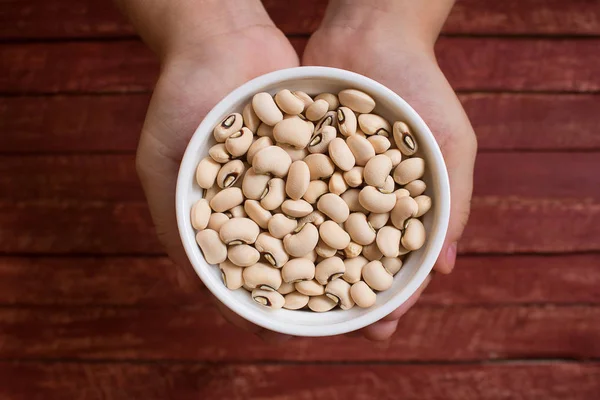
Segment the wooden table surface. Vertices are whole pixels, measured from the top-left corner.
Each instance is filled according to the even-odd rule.
[[[416,307],[402,319],[392,341],[376,344],[348,338],[298,339],[281,346],[266,344],[228,325],[208,303],[208,294],[181,279],[158,243],[134,169],[134,150],[158,68],[157,62],[107,0],[0,0],[0,399],[447,399],[600,399],[600,0],[459,0],[436,47],[440,62],[471,118],[479,139],[472,215],[454,274],[434,280]],[[326,2],[317,0],[264,0],[272,16],[301,53],[309,35],[319,24]]]

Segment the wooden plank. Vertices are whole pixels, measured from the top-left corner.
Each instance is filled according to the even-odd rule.
[[[133,154],[96,154],[92,155],[56,155],[44,156],[30,155],[26,156],[20,155],[0,156],[0,201],[24,200],[59,199],[102,201],[143,201],[144,198],[135,169],[135,162]],[[478,156],[475,168],[475,196],[515,196],[531,198],[575,198],[600,199],[600,176],[596,173],[600,166],[600,154],[595,152],[585,153],[483,153]]]
[[[74,152],[135,151],[149,99],[148,94],[125,94],[121,95],[97,95],[34,97],[0,97],[0,131],[6,133],[0,136],[0,148],[4,152],[34,153],[39,152]],[[600,150],[600,135],[596,135],[597,121],[597,107],[600,102],[600,95],[555,95],[478,93],[459,95],[477,133],[481,150]]]
[[[317,365],[313,364],[287,365],[276,364],[240,365],[99,363],[72,362],[68,363],[2,362],[0,366],[0,398],[20,400],[61,400],[66,398],[76,400],[127,399],[203,399],[208,398],[233,400],[260,399],[268,400],[295,399],[376,399],[435,400],[503,400],[507,399],[584,400],[594,399],[600,389],[600,365],[596,363],[540,362],[475,365],[375,365],[371,364],[351,365]]]
[[[146,204],[136,202],[89,202],[50,200],[34,201],[0,202],[0,253],[37,254],[64,254],[68,253],[118,255],[123,254],[164,254],[155,236]],[[590,199],[536,199],[509,197],[486,196],[473,198],[471,218],[461,243],[461,252],[466,253],[527,253],[534,252],[551,253],[593,251],[600,250],[600,202]]]
[[[289,344],[278,346],[267,343],[226,323],[214,306],[205,303],[194,307],[168,307],[146,308],[116,307],[36,308],[0,308],[0,358],[18,359],[63,358],[86,360],[182,360],[220,362],[283,361],[459,361],[506,359],[551,358],[586,359],[600,357],[600,344],[597,339],[600,334],[600,306],[493,306],[447,307],[417,305],[401,319],[394,337],[388,344],[357,343],[356,339],[344,337],[300,338]]]
[[[600,78],[595,67],[600,63],[600,52],[596,51],[600,45],[600,39],[566,39],[562,40],[485,38],[456,38],[441,38],[436,46],[441,67],[456,90],[477,91],[493,90],[518,91],[596,92],[600,90]],[[119,92],[147,92],[153,87],[158,71],[158,65],[150,51],[139,41],[117,41],[113,42],[84,42],[5,44],[0,46],[0,94]],[[293,44],[301,54],[306,42],[306,38],[293,39]],[[540,62],[540,60],[552,60],[553,62]]]
[[[449,34],[527,34],[550,35],[570,34],[577,35],[600,35],[600,13],[597,0],[506,0],[500,3],[490,0],[460,0],[454,7],[442,32]],[[66,0],[56,3],[40,0],[23,0],[18,2],[8,1],[0,2],[0,36],[9,39],[116,37],[135,34],[131,27],[115,8],[100,0]],[[288,34],[306,34],[315,30],[321,21],[327,3],[321,0],[263,0],[263,4],[278,27]]]
[[[179,269],[166,258],[156,257],[45,258],[1,257],[0,262],[0,306],[72,306],[99,305],[153,307],[158,306],[193,305],[203,302],[209,294],[205,289],[199,289],[197,283],[182,276]],[[600,304],[600,276],[596,273],[600,262],[600,254],[583,255],[535,256],[460,256],[454,272],[447,276],[436,276],[420,299],[421,305],[478,305],[538,303],[571,304],[581,303]]]

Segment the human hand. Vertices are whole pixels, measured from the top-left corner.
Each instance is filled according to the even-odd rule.
[[[411,4],[401,9],[394,9],[401,1],[392,5],[384,0],[375,1],[366,6],[357,6],[353,0],[332,0],[322,25],[310,39],[303,57],[303,65],[319,65],[347,69],[367,76],[382,83],[403,97],[423,118],[435,136],[441,148],[449,173],[451,193],[451,212],[449,229],[441,252],[433,270],[445,274],[451,272],[455,264],[457,245],[469,216],[474,164],[477,148],[476,138],[467,116],[451,87],[437,64],[433,50],[433,44],[445,17],[428,15],[435,20],[430,24],[432,31],[422,31],[423,24],[416,24],[420,29],[413,28],[396,16],[409,14]],[[362,330],[362,334],[369,340],[386,340],[395,332],[399,319],[415,303],[424,287],[429,283],[430,277],[413,297],[399,308],[383,319]],[[382,7],[377,9],[376,3]]]

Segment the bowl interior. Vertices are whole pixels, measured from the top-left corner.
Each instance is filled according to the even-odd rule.
[[[256,79],[235,90],[210,112],[195,133],[187,149],[181,167],[177,190],[177,209],[180,232],[188,255],[196,271],[210,290],[233,311],[255,323],[272,330],[295,335],[318,336],[343,333],[361,328],[383,317],[405,301],[418,287],[429,273],[440,251],[448,222],[449,205],[448,182],[445,166],[439,149],[428,128],[417,114],[403,100],[388,89],[365,77],[345,71],[319,67],[304,67],[275,72]],[[273,94],[284,88],[304,91],[312,95],[324,92],[336,93],[347,88],[355,88],[368,92],[377,102],[375,112],[391,121],[404,120],[412,127],[419,144],[419,155],[426,160],[426,172],[423,178],[427,185],[426,194],[433,199],[433,207],[422,219],[428,235],[426,243],[423,248],[408,255],[400,272],[396,275],[391,289],[378,293],[376,305],[368,309],[354,308],[344,311],[338,309],[325,313],[316,313],[307,311],[273,310],[261,306],[254,302],[246,290],[229,291],[223,284],[218,266],[207,264],[195,240],[195,234],[189,218],[191,207],[202,195],[202,190],[195,182],[194,176],[197,163],[208,154],[209,147],[213,144],[212,128],[230,112],[240,112],[256,92],[265,91]]]

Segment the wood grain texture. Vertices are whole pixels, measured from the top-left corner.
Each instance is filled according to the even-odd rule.
[[[151,364],[70,362],[72,363],[2,362],[0,366],[0,397],[17,400],[61,400],[66,398],[74,400],[176,399],[185,400],[209,398],[235,400],[258,399],[271,400],[294,399],[344,399],[367,400],[371,399],[442,400],[504,400],[508,399],[583,400],[593,399],[600,389],[600,365],[596,363],[577,364],[565,362],[546,363],[542,362],[475,365],[316,365],[312,364],[292,365],[263,364],[259,365]]]
[[[596,67],[600,62],[600,39],[566,39],[560,40],[485,38],[456,38],[441,38],[436,46],[439,62],[454,89],[468,91],[519,91],[596,92],[600,90],[600,79]],[[146,92],[151,90],[157,77],[158,65],[150,51],[140,41],[117,41],[113,42],[81,42],[8,44],[0,45],[0,94],[65,93],[116,92]],[[299,38],[291,42],[301,54],[307,39]]]
[[[4,153],[17,152],[21,153],[135,151],[149,99],[149,94],[126,94],[122,95],[91,95],[36,97],[0,97],[0,131],[6,133],[0,136],[0,148]],[[600,95],[568,95],[512,94],[479,93],[459,95],[478,136],[479,150],[553,150],[557,151],[600,150],[600,135],[596,134],[597,122],[597,109],[600,102]]]
[[[391,341],[383,344],[369,343],[348,337],[298,338],[292,342],[278,345],[267,343],[227,323],[212,305],[205,303],[192,307],[123,308],[119,307],[34,308],[0,308],[0,358],[19,359],[62,358],[85,360],[140,360],[186,360],[220,362],[231,361],[251,362],[256,361],[434,361],[438,360],[455,361],[505,359],[552,358],[585,359],[600,357],[600,343],[597,339],[600,334],[600,306],[482,306],[448,307],[417,305],[401,319],[396,333]]]
[[[79,257],[36,258],[2,257],[0,261],[0,306],[87,306],[91,305],[151,307],[161,306],[192,305],[202,303],[210,295],[206,289],[199,287],[199,280],[189,280],[165,257],[101,257],[97,258]],[[600,264],[600,254],[584,255],[524,256],[460,256],[453,274],[446,276],[437,275],[419,300],[421,305],[481,305],[546,303],[561,304],[600,304],[600,277],[597,271]]]
[[[155,234],[146,205],[140,202],[89,202],[54,200],[35,201],[0,202],[0,253],[37,254],[65,254],[69,253],[105,255],[134,254],[164,254]],[[470,222],[461,241],[461,252],[466,253],[507,253],[534,252],[551,253],[593,251],[600,250],[600,202],[590,199],[543,199],[512,197],[485,196],[473,198]]]
[[[453,9],[443,30],[447,34],[495,34],[504,35],[527,34],[550,35],[566,34],[583,35],[600,35],[600,13],[597,0],[506,0],[500,3],[490,0],[459,0]],[[0,3],[0,17],[3,22],[0,26],[0,36],[11,39],[116,37],[134,35],[133,29],[112,5],[100,0],[62,0],[59,4],[41,0],[31,0],[11,1],[5,0]],[[327,2],[320,0],[263,0],[263,4],[278,27],[288,34],[306,34],[315,30],[321,21]]]
[[[0,156],[0,201],[6,201],[54,199],[96,201],[141,201],[145,200],[135,169],[135,156],[130,154],[58,155],[43,156],[33,155],[19,155]],[[600,176],[596,173],[600,168],[600,153],[595,152],[575,153],[503,153],[483,153],[478,156],[475,168],[476,173],[474,183],[476,196],[513,196],[544,199],[559,198],[568,198],[600,200]]]

